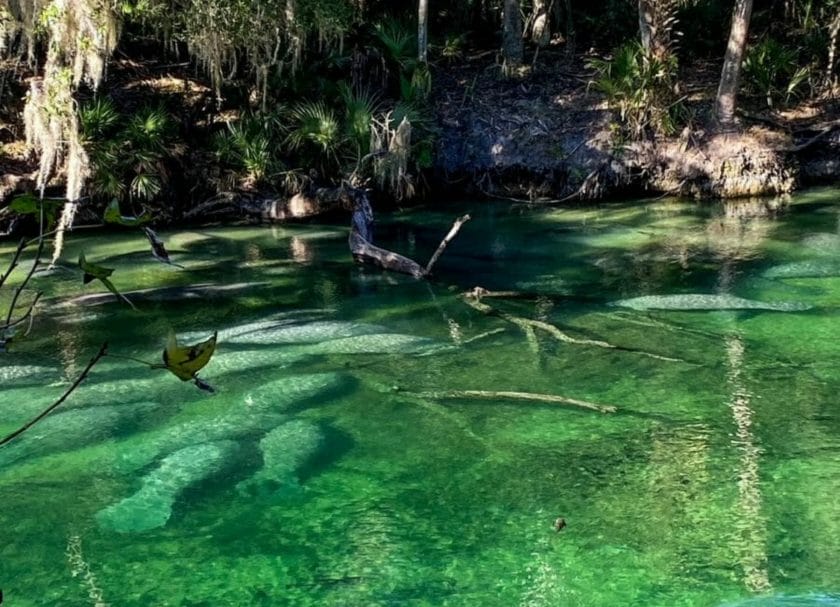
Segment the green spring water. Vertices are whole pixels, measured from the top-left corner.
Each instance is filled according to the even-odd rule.
[[[72,264],[35,279],[46,300],[31,336],[0,358],[0,434],[9,433],[58,397],[106,338],[113,353],[157,361],[169,327],[195,340],[222,329],[217,354],[200,375],[218,390],[212,397],[166,373],[107,357],[62,407],[20,439],[0,449],[0,585],[8,605],[528,606],[838,605],[840,589],[840,367],[840,191],[817,189],[767,214],[768,202],[700,204],[669,200],[550,210],[480,202],[380,217],[377,244],[426,260],[456,215],[469,210],[474,216],[444,254],[431,284],[354,265],[346,248],[346,227],[321,225],[187,230],[161,234],[182,270],[153,262],[141,233],[71,234],[64,256],[114,267],[113,283],[137,304],[138,313],[110,299],[78,299],[103,290],[96,282],[85,286]],[[520,327],[467,306],[459,294],[475,286],[529,293],[528,298],[482,300],[509,315],[551,323],[573,338],[606,341],[615,348],[561,342],[539,329],[530,338]],[[437,398],[416,393],[482,390],[546,393],[618,407],[611,415],[564,405],[504,399]]]

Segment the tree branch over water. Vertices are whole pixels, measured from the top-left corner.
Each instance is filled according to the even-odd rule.
[[[0,447],[8,443],[22,434],[52,412],[66,400],[86,378],[91,370],[107,353],[108,343],[104,342],[97,354],[91,359],[86,367],[74,382],[60,398],[48,407],[37,416],[20,428],[0,440]]]

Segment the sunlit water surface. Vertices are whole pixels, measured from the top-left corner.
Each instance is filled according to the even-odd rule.
[[[380,217],[377,243],[425,261],[456,215],[468,210],[474,216],[441,259],[435,279],[428,283],[352,264],[344,225],[199,229],[161,234],[183,270],[154,262],[141,233],[71,234],[64,259],[75,260],[83,250],[88,260],[115,268],[113,281],[139,309],[95,296],[102,284],[83,285],[73,262],[36,281],[46,299],[29,338],[0,358],[0,434],[9,433],[60,396],[105,339],[112,353],[157,362],[170,326],[188,342],[221,330],[218,351],[200,375],[218,390],[211,396],[166,372],[107,357],[59,410],[0,452],[0,586],[9,605],[111,605],[524,606],[840,605],[840,342],[840,191],[823,190],[802,194],[785,206],[763,202],[721,204],[657,201],[550,210],[481,202]],[[616,407],[617,413],[506,398],[448,398],[455,389],[547,393]],[[497,314],[485,314],[464,302],[461,293],[477,286],[524,293],[520,298],[484,298]],[[528,330],[511,318],[547,322],[573,338],[607,343],[569,343],[538,327]],[[734,307],[734,296],[781,309],[650,309],[654,307]],[[641,296],[678,294],[712,297],[647,300],[624,307],[609,304]]]

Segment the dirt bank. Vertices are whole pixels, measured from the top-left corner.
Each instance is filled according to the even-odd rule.
[[[830,101],[786,113],[744,115],[740,132],[715,135],[709,118],[715,83],[707,77],[713,70],[700,70],[706,81],[690,83],[687,101],[693,120],[677,137],[654,139],[640,143],[618,143],[614,134],[617,119],[601,95],[591,90],[584,57],[569,63],[549,59],[518,81],[502,81],[492,57],[437,71],[435,107],[441,126],[436,172],[438,186],[446,190],[493,196],[555,201],[663,193],[699,197],[742,197],[785,193],[806,185],[836,181],[840,176],[840,136],[829,119],[837,114],[836,104]]]

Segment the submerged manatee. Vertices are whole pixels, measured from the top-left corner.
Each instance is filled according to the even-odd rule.
[[[232,298],[246,292],[250,292],[271,287],[269,282],[243,282],[239,283],[221,284],[207,283],[184,286],[159,287],[126,292],[122,293],[134,302],[152,302],[167,301],[202,300]],[[97,306],[114,302],[114,297],[111,292],[80,295],[64,300],[57,304],[58,308],[73,306]]]
[[[751,598],[742,601],[724,604],[722,607],[840,607],[840,595],[828,594],[810,594],[808,595],[782,595]]]
[[[319,449],[323,442],[324,437],[317,425],[301,420],[295,420],[279,426],[267,434],[260,442],[260,449],[263,455],[263,467],[249,479],[239,484],[236,488],[243,493],[253,495],[275,493],[284,489],[293,489],[298,487],[298,471]]]
[[[173,504],[184,489],[206,478],[223,467],[237,451],[237,445],[232,441],[221,441],[191,446],[174,452],[163,459],[156,469],[143,478],[141,488],[134,494],[98,512],[95,517],[101,526],[121,532],[145,531],[165,525],[171,516]]]
[[[434,340],[426,338],[394,333],[379,333],[338,339],[326,341],[306,347],[304,351],[317,354],[359,354],[363,353],[378,354],[424,354],[440,350],[443,346]]]
[[[222,415],[207,419],[191,420],[142,437],[118,462],[118,467],[125,472],[142,468],[163,457],[156,469],[144,477],[142,488],[132,496],[101,511],[96,517],[102,525],[120,531],[140,531],[164,525],[171,514],[172,504],[183,489],[215,472],[236,453],[239,440],[263,435],[260,445],[263,456],[263,469],[244,486],[261,493],[266,486],[273,491],[279,486],[293,487],[296,483],[296,471],[316,452],[322,440],[318,426],[305,422],[291,422],[280,412],[296,404],[319,395],[340,384],[342,378],[335,373],[292,376],[261,386],[245,396],[242,401]]]
[[[310,374],[294,375],[270,382],[246,393],[243,403],[248,411],[284,411],[301,403],[335,389],[344,383],[344,378],[334,373],[321,373],[317,374]]]
[[[228,343],[239,344],[285,344],[316,343],[327,340],[379,333],[386,331],[382,327],[361,323],[338,321],[316,321],[303,324],[285,322],[281,321],[240,332],[227,336],[223,333],[219,337]]]
[[[136,470],[149,464],[162,455],[192,445],[231,439],[238,440],[251,436],[263,434],[280,425],[286,418],[281,412],[338,386],[342,380],[338,374],[324,373],[325,374],[294,375],[264,385],[246,394],[242,401],[223,414],[207,419],[192,420],[169,427],[148,436],[139,444],[123,454],[118,461],[118,467],[124,471]]]
[[[300,351],[294,348],[276,348],[247,350],[225,351],[225,343],[219,346],[220,351],[215,353],[208,364],[202,372],[203,376],[217,381],[221,374],[239,375],[260,367],[271,367],[275,369],[281,369],[306,357],[306,353]]]
[[[767,278],[815,278],[840,276],[840,259],[818,259],[799,262],[795,262],[772,267],[764,272],[763,276]]]
[[[285,420],[284,416],[271,412],[256,411],[249,416],[237,411],[207,419],[186,422],[165,429],[159,433],[148,436],[138,445],[123,453],[117,462],[119,471],[128,472],[142,468],[150,464],[161,456],[186,447],[224,440],[238,440],[249,436],[261,434]]]
[[[106,405],[51,414],[13,441],[0,449],[0,467],[11,464],[19,460],[37,457],[56,452],[77,450],[117,434],[141,421],[144,417],[161,406],[156,402],[142,402],[125,405]]]
[[[808,310],[812,306],[798,302],[764,302],[746,299],[729,295],[699,294],[680,294],[663,296],[651,295],[621,300],[608,304],[614,306],[618,306],[638,310],[755,310],[778,311],[786,312]]]
[[[833,233],[818,233],[805,237],[802,242],[802,245],[812,250],[816,253],[822,255],[835,255],[840,254],[840,235]]]
[[[324,340],[383,332],[384,328],[371,324],[320,319],[317,315],[318,311],[314,310],[305,315],[295,315],[279,316],[222,329],[218,331],[219,343],[264,345],[262,344],[290,344],[319,342]],[[185,333],[181,337],[185,342],[206,336],[207,331]]]
[[[39,366],[5,365],[0,365],[0,387],[4,388],[10,386],[13,382],[24,379],[30,380],[37,378],[39,383],[45,383],[59,379],[59,370],[56,368]]]

